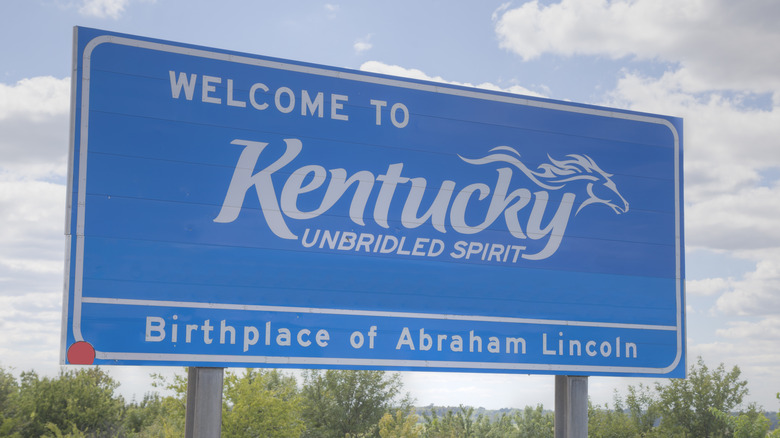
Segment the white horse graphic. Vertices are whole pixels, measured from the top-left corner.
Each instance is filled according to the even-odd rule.
[[[626,213],[629,209],[629,204],[619,192],[611,178],[613,175],[603,171],[589,156],[576,154],[568,154],[564,160],[556,160],[547,155],[550,162],[539,165],[536,170],[529,169],[520,159],[520,153],[508,146],[499,146],[490,150],[491,154],[479,159],[471,159],[458,155],[461,159],[468,163],[478,165],[499,162],[504,162],[515,166],[537,185],[548,190],[559,190],[571,183],[581,181],[586,182],[586,191],[589,197],[580,205],[575,214],[579,213],[585,206],[593,204],[603,204],[609,207],[617,214]]]

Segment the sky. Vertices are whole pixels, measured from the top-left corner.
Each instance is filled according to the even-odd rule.
[[[709,367],[739,365],[750,392],[746,399],[774,412],[780,407],[775,395],[780,389],[780,111],[780,4],[774,0],[586,0],[478,2],[396,0],[392,2],[227,0],[222,2],[195,0],[4,0],[0,5],[0,185],[0,365],[17,373],[33,369],[46,376],[58,373],[65,239],[64,235],[73,26],[84,26],[205,46],[347,68],[680,117],[684,119],[685,236],[688,362],[701,357]],[[554,376],[404,372],[405,387],[420,405],[473,405],[492,409],[554,404]],[[173,373],[181,369],[146,367],[108,367],[126,398],[140,399],[149,389],[151,372]],[[612,403],[615,390],[624,394],[627,385],[652,384],[659,379],[590,377],[588,391],[594,404]]]

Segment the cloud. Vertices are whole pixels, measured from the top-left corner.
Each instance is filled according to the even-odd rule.
[[[720,194],[688,206],[686,210],[687,220],[687,238],[692,245],[714,248],[736,250],[780,247],[780,230],[777,220],[780,215],[780,186],[772,187],[755,187],[738,190],[734,193]]]
[[[34,121],[39,121],[47,117],[68,114],[70,90],[70,78],[59,79],[49,76],[45,76],[19,80],[15,85],[0,84],[0,121],[16,116],[26,117]]]
[[[55,270],[59,272],[62,268],[60,261],[64,250],[60,243],[64,234],[66,189],[64,185],[41,181],[29,181],[2,177],[0,181],[0,221],[3,225],[0,229],[0,241],[4,243],[0,249],[0,265],[16,271],[41,272],[51,272],[52,268],[46,261],[59,260]]]
[[[371,49],[373,46],[370,41],[372,35],[368,35],[359,39],[354,43],[353,47],[357,55],[359,55]]]
[[[340,6],[336,4],[326,3],[324,6],[325,12],[326,10],[326,15],[328,19],[335,19],[340,8]]]
[[[780,247],[780,228],[774,225],[780,214],[780,187],[776,181],[766,181],[764,176],[775,174],[780,168],[780,150],[776,146],[780,133],[780,54],[780,30],[770,18],[780,16],[780,3],[763,0],[751,0],[743,2],[683,0],[562,0],[548,5],[533,1],[514,7],[503,5],[494,12],[495,30],[501,46],[527,60],[546,54],[566,56],[582,55],[660,61],[667,63],[667,71],[655,77],[626,69],[621,73],[617,85],[600,104],[640,111],[674,115],[684,118],[684,159],[687,244],[712,249],[745,250]]]
[[[445,83],[453,85],[480,88],[493,91],[499,91],[530,96],[543,97],[543,95],[518,85],[507,87],[503,87],[487,82],[476,85],[468,83],[446,80],[439,76],[434,77],[430,76],[418,69],[411,69],[395,65],[386,64],[376,61],[370,61],[363,63],[360,67],[361,71],[397,76],[420,80]]]
[[[711,296],[722,292],[729,288],[731,283],[730,279],[718,278],[706,278],[708,279],[694,280],[690,280],[686,281],[686,294],[702,296]]]
[[[726,328],[716,330],[717,335],[725,338],[741,340],[742,339],[767,340],[772,341],[780,338],[780,317],[776,316],[771,316],[757,322],[741,321],[736,321],[728,322]]]
[[[765,181],[762,175],[780,167],[780,150],[776,146],[776,139],[780,137],[780,105],[772,104],[769,108],[746,105],[744,100],[754,95],[747,92],[691,89],[689,73],[683,68],[654,78],[631,72],[624,72],[617,85],[602,104],[643,111],[675,115],[684,118],[684,159],[687,244],[706,248],[735,250],[780,247],[780,228],[776,227],[776,218],[780,216],[780,186],[777,181]]]
[[[129,2],[129,0],[84,0],[79,10],[80,14],[85,16],[101,18],[110,18],[115,20],[119,19]]]
[[[734,282],[731,289],[721,295],[716,302],[716,309],[723,314],[728,315],[776,317],[780,312],[780,257],[759,260],[755,271],[746,274],[742,280]]]
[[[63,178],[66,173],[69,138],[69,110],[70,78],[58,79],[51,77],[36,77],[22,80],[13,85],[0,84],[0,158],[0,175],[6,175],[2,181],[9,181],[12,173],[14,178],[33,180],[41,178]]]
[[[63,274],[65,206],[66,190],[64,183],[67,168],[68,140],[69,134],[70,78],[59,79],[47,76],[24,79],[14,84],[0,84],[0,225],[0,331],[4,334],[0,343],[0,357],[15,357],[14,365],[26,369],[42,369],[53,372],[58,359]]]
[[[777,374],[777,365],[780,361],[780,353],[777,348],[777,323],[761,323],[754,325],[747,323],[740,323],[732,324],[729,329],[717,330],[718,334],[725,339],[713,342],[698,344],[688,341],[688,354],[689,364],[693,363],[693,359],[700,356],[711,369],[722,363],[729,369],[734,366],[738,366],[742,373],[740,379],[748,382],[748,386],[750,393],[747,400],[774,400],[778,388],[766,382],[774,382]],[[758,330],[767,329],[772,330],[764,336],[754,337],[748,333],[759,335]],[[763,406],[770,410],[774,409],[771,405]]]
[[[517,8],[501,7],[494,13],[495,29],[501,47],[517,54],[527,61],[548,53],[566,56],[579,55],[607,56],[611,58],[631,57],[677,63],[686,68],[708,88],[735,88],[764,92],[778,88],[780,77],[776,74],[780,64],[780,29],[776,25],[776,17],[780,16],[780,3],[770,0],[749,0],[738,2],[727,0],[702,1],[698,0],[562,0],[557,3],[543,5],[538,1],[527,2]]]

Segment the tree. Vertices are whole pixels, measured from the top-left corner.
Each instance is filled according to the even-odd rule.
[[[418,438],[422,436],[422,426],[418,424],[418,416],[410,410],[397,409],[394,416],[391,412],[386,412],[379,423],[379,434],[381,438]]]
[[[161,397],[156,394],[146,394],[141,402],[132,402],[126,406],[126,412],[124,422],[124,431],[130,434],[138,434],[150,427],[157,418],[162,416],[162,404]]]
[[[125,430],[129,436],[140,438],[152,437],[159,438],[177,438],[182,436],[185,425],[186,397],[187,381],[185,376],[176,374],[170,381],[160,374],[152,374],[153,382],[151,386],[168,391],[171,395],[163,396],[156,392],[145,395],[143,400],[139,403],[134,402],[128,405],[125,423]]]
[[[10,434],[17,433],[21,436],[61,435],[65,432],[72,436],[109,436],[118,435],[121,429],[125,406],[123,398],[113,394],[118,385],[108,374],[96,367],[79,369],[61,370],[57,378],[41,378],[33,371],[21,373],[15,416],[12,421],[12,426],[7,430]]]
[[[241,437],[298,437],[305,430],[301,415],[302,400],[294,377],[286,376],[276,370],[267,371],[247,369],[242,376],[229,372],[225,375],[225,383],[222,422],[222,436],[226,438]]]
[[[628,394],[625,401],[627,411],[634,425],[637,432],[640,436],[646,436],[655,426],[661,415],[661,407],[657,395],[653,392],[651,387],[641,384],[637,387],[631,386],[628,387]],[[616,397],[616,409],[623,411],[624,408],[620,399]]]
[[[14,376],[3,368],[0,368],[0,436],[5,436],[10,435],[10,430],[13,426],[12,419],[15,415],[16,398],[18,398],[19,386]]]
[[[623,438],[636,436],[640,436],[634,422],[631,418],[619,409],[611,410],[606,404],[604,408],[594,407],[589,401],[588,406],[588,436],[596,438]]]
[[[554,414],[550,412],[545,413],[541,404],[533,408],[527,405],[524,410],[515,414],[515,419],[518,429],[518,437],[525,438],[552,438],[554,435]]]
[[[427,438],[476,438],[476,426],[473,417],[474,409],[471,407],[465,407],[461,405],[456,413],[450,408],[441,418],[437,413],[435,409],[432,409],[430,414],[422,413],[425,420],[424,432],[423,436]]]
[[[659,411],[661,418],[661,430],[670,435],[677,434],[694,437],[713,437],[722,436],[728,429],[728,424],[723,418],[719,418],[713,413],[712,408],[722,412],[731,412],[742,403],[744,396],[748,393],[747,381],[740,380],[741,370],[736,366],[727,372],[722,364],[712,371],[707,367],[700,357],[697,364],[692,365],[687,379],[672,380],[668,385],[655,384],[659,397]]]
[[[500,438],[517,437],[518,430],[514,423],[515,417],[503,412],[501,415],[491,421],[491,420],[487,415],[481,414],[477,418],[475,426],[475,436],[482,438]]]
[[[402,382],[399,374],[389,374],[383,371],[372,371],[330,370],[324,371],[312,370],[304,373],[304,382],[302,392],[303,400],[303,416],[307,429],[303,435],[320,438],[343,438],[348,434],[352,436],[379,436],[378,425],[385,413],[400,409],[404,410],[411,405],[408,395],[399,400],[402,390]]]
[[[769,436],[773,438],[780,438],[780,427],[779,427],[775,429]],[[779,392],[776,395],[776,397],[779,401],[780,399],[780,392]],[[780,417],[780,412],[778,412],[778,417]]]
[[[765,417],[763,413],[758,411],[755,404],[751,404],[749,408],[748,412],[733,416],[728,413],[720,411],[714,408],[710,409],[714,416],[728,425],[728,429],[732,433],[734,438],[765,438],[770,429],[771,423],[769,419]]]

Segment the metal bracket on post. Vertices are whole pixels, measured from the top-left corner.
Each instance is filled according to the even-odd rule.
[[[190,367],[188,374],[185,425],[185,438],[219,438],[221,433],[222,396],[224,368]]]
[[[555,376],[555,438],[587,438],[588,434],[588,376]]]

